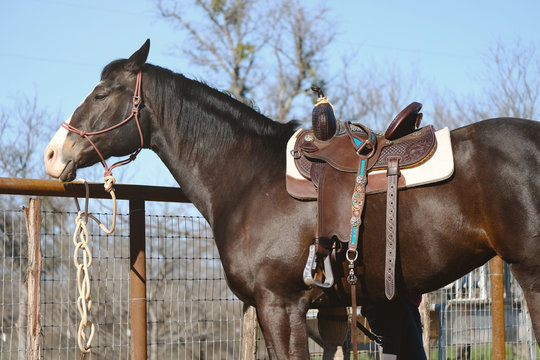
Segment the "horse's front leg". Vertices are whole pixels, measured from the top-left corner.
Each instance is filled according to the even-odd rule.
[[[257,314],[266,344],[269,356],[273,360],[300,359],[304,360],[309,359],[308,342],[308,335],[306,321],[307,306],[300,301],[297,303],[291,303],[289,299],[286,304],[278,298],[271,301],[266,300],[257,304]]]

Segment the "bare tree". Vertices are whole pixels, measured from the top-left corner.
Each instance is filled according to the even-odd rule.
[[[32,99],[25,97],[21,97],[16,100],[13,109],[0,109],[0,169],[2,176],[26,178],[31,177],[41,177],[44,173],[43,166],[38,166],[42,160],[41,145],[48,138],[51,133],[50,126],[50,116],[45,110],[38,108],[36,96]]]
[[[187,33],[189,37],[190,46],[183,46],[182,51],[193,63],[214,71],[216,78],[225,77],[227,81],[216,81],[221,86],[228,86],[228,91],[241,101],[249,103],[249,98],[254,99],[267,114],[281,122],[286,121],[294,105],[294,101],[299,95],[307,93],[310,83],[316,76],[318,66],[324,62],[323,54],[325,49],[335,36],[335,29],[325,16],[328,9],[324,7],[309,9],[299,1],[282,1],[278,4],[273,4],[260,0],[239,0],[235,1],[215,0],[192,0],[188,6],[175,1],[155,0],[160,15]]]
[[[486,70],[478,76],[479,83],[485,86],[485,95],[473,103],[464,108],[470,111],[476,120],[490,117],[505,116],[534,119],[539,117],[540,113],[540,54],[538,50],[538,44],[525,45],[518,39],[511,47],[501,42],[497,43],[486,58]]]
[[[527,46],[520,41],[515,41],[513,47],[499,42],[492,48],[485,60],[485,70],[477,75],[475,79],[483,88],[479,94],[448,93],[422,79],[421,72],[413,69],[408,76],[401,68],[373,66],[362,67],[350,56],[343,61],[343,72],[335,77],[337,82],[329,83],[327,92],[334,104],[338,118],[347,121],[360,122],[375,129],[385,129],[395,114],[412,101],[427,102],[431,107],[423,109],[426,115],[425,121],[433,124],[438,128],[445,126],[454,128],[487,118],[504,116],[534,119],[540,116],[540,57],[536,46],[532,44]]]
[[[342,72],[335,77],[335,81],[328,84],[328,94],[336,109],[336,116],[343,121],[358,122],[377,130],[384,130],[399,111],[412,101],[422,101],[424,83],[421,76],[417,75],[417,71],[411,71],[411,75],[407,75],[402,69],[394,65],[383,68],[379,66],[363,66],[354,56],[348,56],[343,59]]]
[[[272,40],[272,50],[276,61],[274,66],[277,77],[275,83],[271,80],[263,86],[265,96],[268,100],[265,111],[278,121],[286,122],[296,100],[299,95],[310,95],[310,85],[315,82],[320,85],[325,82],[320,72],[325,62],[325,51],[336,35],[335,31],[327,20],[329,9],[325,7],[318,7],[314,9],[307,8],[297,1],[287,1],[282,3],[279,11],[275,12],[277,29]]]
[[[43,162],[43,150],[60,122],[57,116],[53,115],[47,110],[38,105],[37,95],[32,98],[24,96],[18,96],[11,107],[0,108],[0,176],[16,178],[47,178]],[[61,211],[67,208],[67,204],[72,205],[69,199],[45,197],[42,203],[43,208]],[[19,196],[1,197],[0,203],[4,209],[17,209],[28,202]]]
[[[214,71],[219,76],[225,75],[228,80],[228,90],[241,101],[246,101],[246,96],[249,91],[249,85],[257,53],[266,45],[269,39],[269,34],[263,31],[259,25],[258,19],[264,18],[264,3],[253,0],[242,0],[231,2],[220,0],[207,1],[203,0],[192,0],[188,4],[175,1],[157,0],[156,5],[161,16],[187,33],[190,46],[181,45],[181,52],[186,55],[195,64]]]
[[[451,94],[444,97],[440,94],[435,96],[433,100],[435,111],[435,117],[438,124],[450,124],[455,127],[462,126],[488,118],[499,117],[510,117],[536,119],[540,116],[540,55],[537,50],[538,44],[525,45],[519,39],[510,46],[499,41],[496,45],[492,47],[485,59],[485,70],[477,74],[473,79],[483,88],[480,93]]]

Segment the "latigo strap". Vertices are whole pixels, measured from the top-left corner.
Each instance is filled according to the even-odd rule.
[[[385,291],[386,297],[390,300],[394,297],[395,291],[395,274],[396,252],[397,203],[398,191],[399,163],[400,158],[397,157],[388,158],[387,183],[387,193],[386,216],[386,249],[385,272]]]

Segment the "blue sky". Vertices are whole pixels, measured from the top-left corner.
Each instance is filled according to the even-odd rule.
[[[10,107],[18,96],[37,97],[39,105],[54,113],[59,113],[61,120],[66,119],[98,81],[101,68],[113,59],[130,56],[148,37],[152,41],[149,62],[205,80],[205,74],[179,57],[170,55],[171,48],[179,42],[188,46],[180,32],[158,18],[152,0],[103,0],[85,1],[53,0],[20,0],[0,2],[0,38],[0,107]],[[525,43],[540,43],[540,1],[527,0],[499,1],[361,1],[345,0],[331,2],[333,11],[327,14],[339,28],[339,36],[332,45],[330,54],[335,57],[351,48],[358,49],[358,66],[366,67],[372,64],[393,64],[406,71],[413,69],[442,89],[461,94],[482,91],[481,85],[473,81],[475,74],[483,71],[485,57],[497,41],[510,45],[519,38]],[[142,176],[121,182],[172,185],[174,180],[160,169],[158,177]],[[131,173],[144,163],[155,163],[158,159],[146,153]],[[328,71],[333,71],[340,62],[330,59]]]

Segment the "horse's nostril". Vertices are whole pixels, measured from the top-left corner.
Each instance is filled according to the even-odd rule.
[[[48,147],[45,152],[45,156],[44,156],[46,164],[51,162],[55,159],[56,155],[56,152],[54,147]]]

